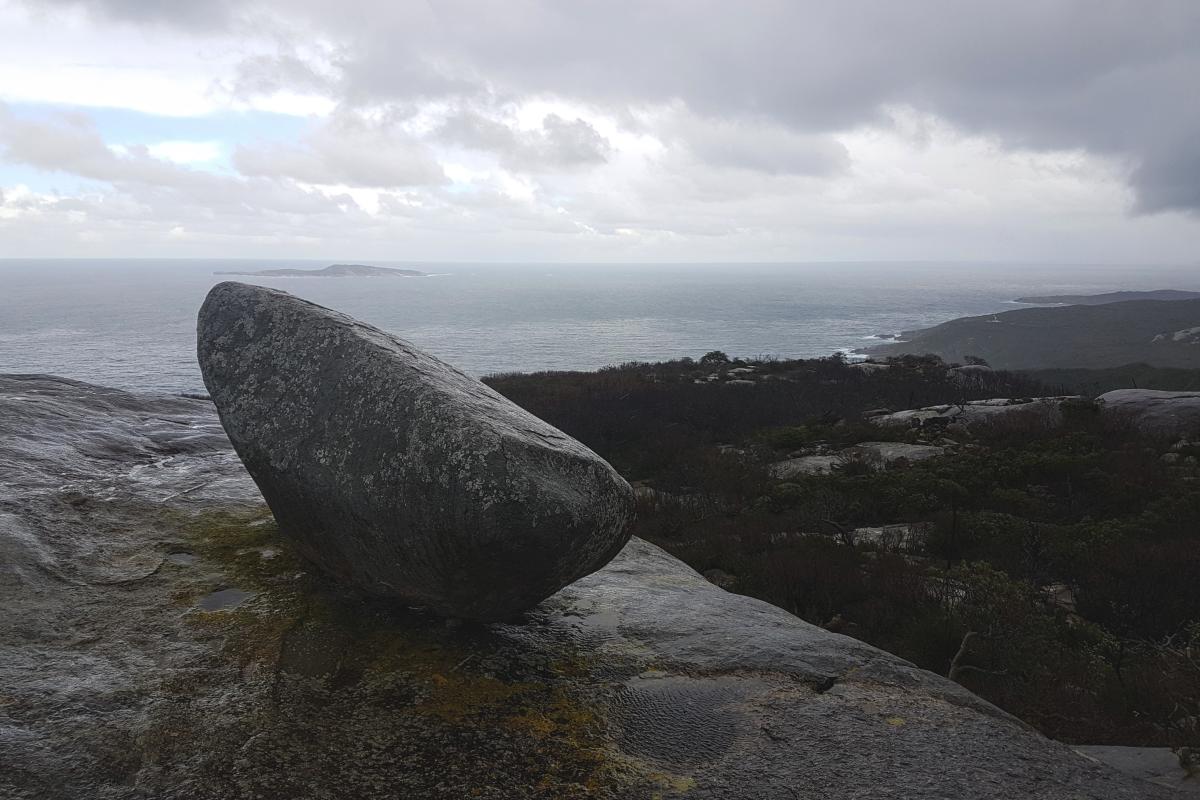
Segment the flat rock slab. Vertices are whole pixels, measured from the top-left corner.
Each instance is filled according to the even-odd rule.
[[[486,385],[404,341],[351,318],[273,289],[226,281],[212,288],[198,315],[198,355],[204,379],[229,437],[283,529],[309,559],[333,576],[379,596],[404,598],[450,616],[496,620],[524,610],[608,562],[626,542],[634,505],[633,490],[603,459],[575,440],[512,403]]]
[[[829,474],[838,465],[854,461],[880,468],[885,468],[900,463],[921,461],[945,454],[945,448],[939,446],[912,444],[900,442],[864,442],[833,454],[802,456],[777,462],[771,465],[771,473],[775,478],[786,479],[802,475]]]
[[[1129,415],[1138,426],[1148,431],[1171,435],[1186,436],[1200,432],[1200,392],[1179,392],[1137,389],[1124,389],[1107,392],[1097,399],[1106,410]]]
[[[1110,765],[1127,774],[1174,789],[1181,793],[1181,797],[1195,798],[1200,796],[1200,774],[1189,774],[1181,765],[1178,756],[1167,747],[1129,747],[1096,745],[1075,747],[1077,751]]]
[[[45,800],[308,798],[702,798],[727,800],[869,798],[1105,798],[1167,800],[1172,790],[1123,774],[1040,735],[957,685],[855,640],[826,632],[765,603],[722,591],[656,547],[634,539],[603,569],[562,590],[513,624],[455,624],[347,589],[307,567],[277,528],[231,448],[214,435],[180,449],[181,431],[214,432],[216,414],[206,402],[120,393],[54,378],[0,377],[0,766],[0,797]],[[238,603],[207,603],[216,591]]]
[[[1013,399],[1007,398],[996,398],[907,410],[870,417],[869,421],[880,426],[909,426],[918,427],[939,424],[943,425],[966,426],[1012,415],[1036,415],[1053,424],[1060,422],[1062,417],[1061,407],[1066,400],[1079,400],[1078,396],[1056,396],[1050,397]]]

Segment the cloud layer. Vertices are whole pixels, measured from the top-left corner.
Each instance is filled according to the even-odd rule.
[[[711,0],[155,3],[153,0],[0,2],[0,156],[12,168],[73,178],[69,192],[7,178],[0,165],[0,236],[23,225],[61,226],[129,242],[135,229],[171,251],[228,248],[236,230],[284,237],[284,216],[312,214],[306,240],[341,248],[348,241],[415,246],[427,258],[1089,258],[1110,255],[1192,259],[1200,230],[1200,6],[1192,0],[1016,0],[964,5],[948,0],[740,3]],[[225,110],[277,112],[305,119],[302,133],[211,144],[210,150],[136,144],[90,121],[106,105],[202,117]],[[73,88],[81,74],[107,76],[94,103]],[[190,160],[171,153],[208,152],[214,147],[228,157]],[[81,208],[60,219],[54,210],[70,196]],[[224,210],[239,192],[240,216]]]

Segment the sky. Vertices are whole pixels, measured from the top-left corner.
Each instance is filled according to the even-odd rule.
[[[203,0],[0,0],[0,257],[225,257],[440,261],[723,261],[944,260],[1200,264],[1200,3],[1195,0],[549,0]]]

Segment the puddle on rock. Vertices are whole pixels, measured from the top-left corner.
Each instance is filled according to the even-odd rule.
[[[169,563],[182,566],[188,566],[194,564],[198,558],[190,552],[171,552],[166,555],[165,560]]]
[[[199,600],[197,606],[201,609],[207,611],[217,611],[235,608],[255,595],[236,588],[227,588],[210,593]]]

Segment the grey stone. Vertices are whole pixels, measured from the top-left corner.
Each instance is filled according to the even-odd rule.
[[[899,411],[893,413],[870,416],[869,421],[880,426],[910,426],[914,427],[967,426],[1013,415],[1035,417],[1048,424],[1055,425],[1060,423],[1062,418],[1061,406],[1067,400],[1077,400],[1079,396],[1056,396],[1024,399],[996,398]]]
[[[1074,748],[1079,752],[1111,766],[1127,774],[1161,785],[1173,788],[1183,797],[1200,797],[1200,774],[1191,774],[1181,765],[1179,757],[1171,749],[1164,747],[1132,747],[1097,745],[1085,745]]]
[[[352,592],[303,566],[289,538],[280,536],[241,464],[223,439],[211,403],[106,390],[59,379],[0,376],[0,759],[0,798],[234,800],[256,797],[454,798],[639,800],[656,796],[732,800],[829,800],[833,798],[1095,798],[1101,800],[1168,800],[1173,790],[1125,775],[1044,737],[953,683],[855,640],[822,630],[762,601],[722,591],[661,550],[634,538],[609,565],[545,600],[518,624],[457,625]],[[199,600],[225,588],[254,595],[235,608],[204,609]],[[211,432],[199,446],[176,449],[180,430]]]
[[[1138,426],[1146,430],[1166,435],[1189,435],[1200,432],[1200,392],[1180,392],[1139,389],[1124,389],[1107,392],[1097,399],[1106,411],[1128,415]]]
[[[874,467],[883,468],[899,463],[921,461],[941,455],[945,452],[945,447],[897,442],[865,442],[845,449],[835,454],[811,455],[792,458],[772,464],[770,469],[773,477],[787,479],[808,474],[828,474],[839,464],[855,461],[868,464]]]
[[[303,554],[332,575],[372,593],[427,605],[448,616],[498,620],[529,608],[567,584],[605,565],[624,545],[634,505],[632,488],[604,461],[581,444],[507,400],[484,384],[397,338],[343,315],[270,288],[227,282],[213,287],[200,310],[197,349],[204,379],[232,443],[266,499],[283,531],[295,538]]]

